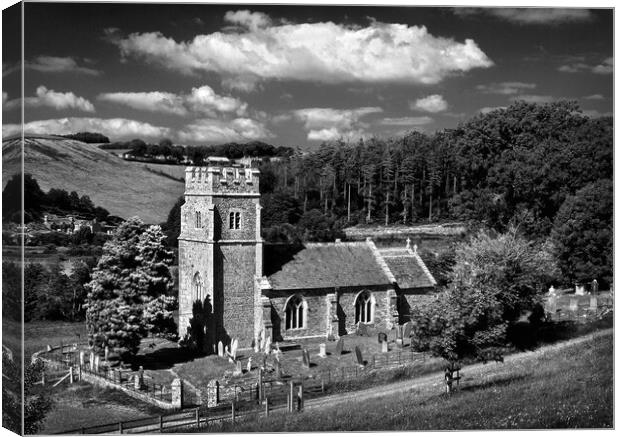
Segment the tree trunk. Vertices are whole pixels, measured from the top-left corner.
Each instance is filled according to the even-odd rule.
[[[352,185],[348,184],[348,189],[347,212],[347,222],[350,222],[351,212],[351,186]]]
[[[303,213],[305,214],[307,210],[307,205],[308,199],[307,192],[305,192],[303,208]]]
[[[406,186],[404,191],[403,208],[403,224],[406,224],[407,220],[407,209],[408,211],[407,204],[407,193]]]
[[[456,174],[453,179],[453,194],[456,194],[457,190],[457,179]]]
[[[429,207],[429,215],[428,217],[429,223],[432,219],[432,213],[433,195],[433,188],[431,184],[430,188],[430,192]]]
[[[385,212],[385,225],[387,226],[389,223],[389,194],[390,196],[389,190],[386,194]]]
[[[368,207],[367,216],[367,223],[369,223],[371,219],[371,211],[372,193],[372,184],[370,184],[369,187]]]
[[[412,224],[413,222],[415,210],[415,182],[413,182],[411,188],[411,210]]]

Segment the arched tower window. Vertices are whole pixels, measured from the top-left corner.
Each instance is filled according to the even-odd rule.
[[[373,321],[374,313],[374,300],[371,295],[369,291],[364,291],[358,295],[355,304],[355,323],[370,323]]]
[[[200,211],[196,211],[195,216],[195,228],[200,228],[202,227],[201,220],[201,213]]]
[[[202,298],[203,283],[202,278],[199,272],[197,272],[194,276],[192,286],[193,297],[192,301],[201,300]]]
[[[306,319],[306,312],[307,306],[304,300],[299,296],[293,296],[288,302],[286,306],[286,329],[302,329],[305,327]]]
[[[230,212],[229,215],[229,229],[240,229],[241,216],[241,212]]]

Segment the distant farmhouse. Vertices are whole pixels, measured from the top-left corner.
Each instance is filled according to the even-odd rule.
[[[190,330],[193,335],[203,336],[201,340],[210,352],[219,340],[225,343],[236,337],[241,347],[249,347],[252,343],[270,337],[274,342],[316,337],[336,338],[354,332],[360,324],[386,329],[409,320],[411,306],[429,297],[436,283],[414,247],[378,249],[371,240],[359,242],[309,243],[301,246],[265,245],[261,238],[261,213],[258,168],[225,167],[217,165],[205,167],[187,167],[185,179],[185,203],[182,207],[181,232],[179,239],[179,334],[182,339]]]

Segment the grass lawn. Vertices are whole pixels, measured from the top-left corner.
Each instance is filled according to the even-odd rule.
[[[63,383],[55,388],[50,388],[50,393],[54,403],[54,408],[46,417],[41,430],[42,434],[50,434],[78,428],[112,423],[116,421],[121,421],[162,414],[163,411],[154,406],[137,400],[118,390],[107,389],[91,385],[87,383],[78,383],[71,385]]]
[[[59,322],[37,321],[35,322],[29,322],[24,324],[24,351],[28,360],[34,352],[45,349],[48,344],[52,346],[58,346],[61,342],[64,344],[71,344],[80,341],[82,342],[87,340],[87,334],[85,322]]]
[[[587,428],[609,428],[613,426],[613,335],[609,334],[561,348],[553,347],[516,356],[501,364],[478,365],[464,368],[461,390],[449,397],[443,393],[441,375],[423,378],[413,389],[375,398],[360,399],[355,393],[336,405],[318,406],[296,414],[273,413],[269,418],[253,418],[232,424],[213,425],[201,432],[259,432],[397,430],[512,429]],[[403,382],[412,386],[415,381]]]

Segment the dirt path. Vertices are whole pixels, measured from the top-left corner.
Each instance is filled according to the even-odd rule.
[[[309,400],[304,402],[305,409],[319,409],[332,407],[339,404],[351,401],[357,401],[390,395],[406,393],[432,389],[435,393],[445,390],[443,382],[443,372],[437,372],[420,377],[402,380],[397,382],[362,390],[331,395],[316,399]],[[511,355],[505,357],[504,363],[489,363],[485,364],[479,363],[464,367],[461,372],[462,382],[465,383],[469,380],[484,378],[489,378],[514,371],[514,365],[519,365],[537,356],[543,355],[548,352],[560,350],[576,344],[584,343],[603,336],[613,334],[613,329],[609,328],[581,337],[542,347],[533,351],[523,352]]]

